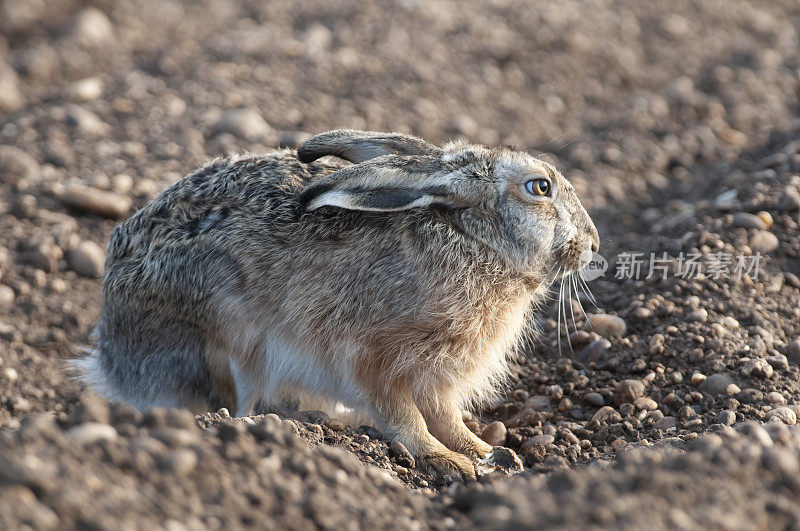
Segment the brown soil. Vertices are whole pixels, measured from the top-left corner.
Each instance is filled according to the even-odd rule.
[[[451,527],[773,528],[800,527],[800,436],[794,426],[800,405],[800,329],[800,124],[798,120],[800,12],[792,1],[644,2],[416,2],[100,1],[62,0],[55,2],[4,0],[0,10],[0,528],[32,528]],[[118,221],[64,204],[62,190],[75,182],[121,194],[111,205],[132,213],[167,185],[210,158],[235,150],[267,151],[333,127],[408,131],[438,143],[459,136],[490,144],[516,144],[553,161],[570,178],[598,227],[609,272],[589,283],[599,308],[626,321],[623,335],[573,334],[574,349],[558,339],[556,302],[536,316],[541,333],[519,358],[516,377],[503,402],[467,420],[477,434],[496,419],[508,427],[505,444],[519,453],[528,470],[515,478],[488,477],[478,484],[446,487],[416,468],[369,427],[346,428],[313,412],[241,420],[214,413],[193,419],[184,412],[158,410],[143,414],[84,395],[62,365],[87,343],[98,309],[100,280],[75,273],[74,251],[86,240],[103,246]],[[759,276],[682,278],[677,273],[679,255],[750,254],[762,254]],[[643,252],[645,274],[652,254],[673,258],[667,279],[615,278],[617,254]],[[250,108],[268,123],[250,122],[255,131],[220,132],[219,121],[226,110]],[[585,294],[565,308],[570,332],[585,326],[584,312],[599,313]]]

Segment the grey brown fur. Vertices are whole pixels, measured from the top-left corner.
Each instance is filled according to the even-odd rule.
[[[523,152],[456,142],[440,148],[410,136],[346,130],[322,133],[299,148],[262,156],[234,156],[218,160],[183,178],[114,230],[109,245],[95,350],[75,363],[87,381],[101,393],[139,407],[182,406],[198,411],[225,406],[244,416],[257,404],[304,392],[368,410],[387,435],[402,442],[426,465],[447,477],[475,477],[471,459],[483,457],[492,449],[463,426],[461,410],[490,401],[507,374],[507,360],[526,329],[529,310],[561,273],[578,268],[580,252],[597,247],[597,232],[568,182],[550,166]],[[549,178],[554,190],[552,197],[529,197],[524,183],[531,178]],[[332,154],[351,162],[319,158]]]

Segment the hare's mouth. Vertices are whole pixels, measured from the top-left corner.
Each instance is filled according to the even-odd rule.
[[[572,239],[556,251],[555,256],[557,262],[562,272],[562,276],[581,269],[586,265],[586,261],[583,257],[587,251],[591,254],[591,250],[588,246],[580,244],[576,239]]]

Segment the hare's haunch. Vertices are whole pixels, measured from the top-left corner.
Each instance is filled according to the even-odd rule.
[[[235,156],[218,160],[181,179],[113,231],[109,245],[95,349],[74,363],[88,383],[103,395],[141,407],[179,406],[201,411],[225,406],[245,416],[258,404],[270,404],[296,393],[316,395],[368,410],[387,435],[404,443],[423,464],[452,477],[474,477],[471,460],[492,450],[462,423],[462,409],[480,405],[493,397],[507,375],[507,361],[525,330],[531,306],[561,274],[579,268],[581,252],[598,249],[598,233],[569,183],[551,166],[523,152],[455,142],[441,148],[407,135],[340,130],[312,137],[299,148],[262,156]]]

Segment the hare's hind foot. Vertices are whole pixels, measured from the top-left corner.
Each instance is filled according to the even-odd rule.
[[[475,465],[471,459],[462,454],[448,450],[444,450],[433,452],[423,456],[420,463],[422,468],[448,483],[459,481],[465,482],[470,481],[475,481],[476,477]]]

